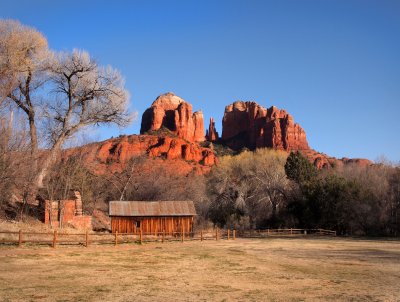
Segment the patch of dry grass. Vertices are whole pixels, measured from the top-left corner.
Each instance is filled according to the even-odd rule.
[[[150,243],[142,246],[130,244],[117,247],[108,246],[76,247],[61,247],[55,250],[45,247],[33,249],[29,248],[0,247],[0,301],[233,301],[393,301],[400,300],[400,241],[390,241],[338,239],[275,239],[241,239],[226,241]]]

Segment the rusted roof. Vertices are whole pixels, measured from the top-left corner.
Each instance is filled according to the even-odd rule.
[[[196,215],[195,207],[194,206],[193,201],[110,201],[109,206],[109,215],[112,216],[192,216]]]

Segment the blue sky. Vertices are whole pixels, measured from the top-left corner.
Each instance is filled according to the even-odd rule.
[[[41,31],[48,39],[51,49],[68,51],[74,48],[85,49],[103,65],[109,64],[121,71],[126,80],[126,86],[131,93],[132,109],[138,112],[138,119],[126,129],[107,127],[98,129],[97,139],[104,139],[121,134],[139,134],[141,114],[160,93],[172,91],[193,105],[194,110],[202,109],[207,127],[209,117],[213,115],[220,133],[224,107],[236,100],[253,100],[266,107],[275,106],[286,109],[305,130],[311,147],[319,151],[338,157],[362,157],[374,160],[382,155],[396,162],[400,162],[400,124],[398,118],[400,114],[400,1],[383,0],[269,1],[244,0],[240,1],[150,1],[38,1],[3,0],[0,4],[0,17],[16,19]]]

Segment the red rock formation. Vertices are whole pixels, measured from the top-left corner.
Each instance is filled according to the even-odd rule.
[[[144,155],[155,160],[151,161],[152,165],[164,163],[165,168],[170,169],[179,174],[187,174],[194,170],[200,173],[205,173],[217,162],[216,156],[210,148],[201,147],[197,142],[205,141],[203,115],[200,111],[193,113],[191,105],[172,93],[168,93],[158,97],[142,116],[141,133],[148,133],[144,135],[135,135],[125,136],[87,145],[79,148],[65,150],[64,155],[68,156],[78,154],[83,157],[85,162],[89,163],[97,173],[120,172],[132,158]]]
[[[318,169],[327,168],[338,167],[342,167],[345,165],[355,165],[363,167],[369,166],[373,164],[373,162],[367,159],[355,158],[354,159],[344,158],[339,159],[334,157],[329,156],[323,153],[318,152],[312,149],[306,150],[301,150],[301,153],[310,160],[310,162],[314,164]]]
[[[206,137],[207,141],[214,142],[214,141],[218,141],[219,137],[218,132],[216,131],[214,119],[211,117],[210,119],[208,131],[207,129],[206,133]]]
[[[204,141],[204,133],[203,116],[201,112],[192,113],[192,106],[170,92],[159,97],[143,115],[141,133],[147,132],[155,135],[136,135],[124,136],[64,151],[65,156],[79,154],[98,173],[111,173],[121,171],[132,158],[143,155],[148,156],[150,165],[159,165],[178,174],[187,174],[193,171],[200,173],[207,173],[212,165],[217,164],[217,159],[212,149],[201,147],[197,142]],[[363,159],[337,159],[311,149],[308,145],[305,132],[299,125],[294,123],[292,116],[284,110],[280,110],[274,106],[267,109],[254,102],[244,102],[238,101],[225,108],[223,123],[222,144],[236,150],[244,148],[253,149],[267,147],[286,151],[299,150],[318,168],[326,168],[354,163],[360,165],[368,165],[373,163]],[[206,140],[213,141],[218,141],[218,135],[213,118],[211,118]]]
[[[274,106],[267,109],[254,102],[246,102],[238,101],[226,107],[223,119],[223,125],[222,140],[230,147],[237,150],[245,147],[252,150],[256,148],[265,147],[289,151],[294,150],[300,150],[309,149],[305,132],[299,125],[294,123],[293,117],[284,110],[280,110]]]
[[[349,164],[355,164],[363,166],[371,165],[373,163],[366,159],[348,159],[346,158],[338,159],[316,151],[310,148],[307,141],[305,132],[299,125],[294,123],[293,117],[284,110],[280,110],[274,106],[267,109],[254,102],[246,102],[238,101],[226,107],[223,119],[223,126],[222,139],[223,143],[235,150],[239,150],[243,148],[253,149],[265,147],[289,151],[301,151],[317,168],[327,168]]]
[[[192,114],[192,106],[179,97],[170,92],[159,96],[147,110],[143,113],[140,133],[142,134],[160,130],[164,127],[179,137],[191,142],[199,142],[204,141],[204,124],[203,115],[201,111],[196,112]]]
[[[183,139],[178,137],[146,135],[131,135],[110,139],[102,142],[89,144],[78,148],[68,149],[64,151],[64,156],[80,155],[97,173],[117,172],[122,170],[130,159],[143,155],[152,158],[157,158],[172,161],[182,161],[178,164],[179,168],[170,168],[176,170],[175,172],[179,174],[186,174],[193,170],[195,170],[201,173],[208,171],[209,167],[215,164],[217,160],[211,149],[202,147],[195,143],[190,143]],[[175,164],[171,164],[171,167],[178,166]]]

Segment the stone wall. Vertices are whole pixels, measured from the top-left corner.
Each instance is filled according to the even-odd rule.
[[[78,229],[92,229],[92,216],[82,214],[82,204],[81,197],[79,193],[74,191],[75,199],[67,200],[45,201],[44,218],[44,223],[54,228],[64,227],[69,225],[74,227]]]

